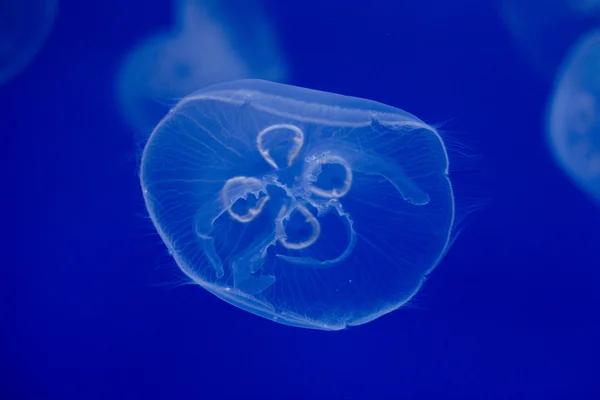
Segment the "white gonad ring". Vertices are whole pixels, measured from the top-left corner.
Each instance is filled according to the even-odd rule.
[[[276,219],[276,234],[279,241],[284,247],[290,250],[301,250],[307,248],[316,242],[320,234],[321,229],[320,224],[317,220],[306,207],[300,204],[296,204],[288,209],[285,205],[281,208]],[[287,236],[283,222],[285,220],[289,221],[294,212],[298,211],[305,217],[305,222],[311,225],[312,231],[311,237],[302,242],[294,243],[289,242]]]
[[[345,159],[339,156],[326,153],[316,156],[311,156],[306,159],[308,166],[304,173],[304,179],[311,184],[306,188],[315,195],[325,198],[332,198],[337,199],[342,197],[347,194],[351,187],[353,175],[352,174],[352,169]],[[313,184],[317,182],[318,177],[322,170],[322,166],[327,164],[337,164],[342,166],[345,171],[345,179],[341,188],[333,188],[330,190],[320,188]]]
[[[237,176],[226,181],[226,182],[221,192],[221,196],[224,206],[231,217],[242,223],[247,223],[253,220],[256,216],[260,214],[264,206],[269,199],[268,194],[258,199],[258,194],[256,194],[257,200],[255,206],[249,209],[245,214],[241,215],[233,211],[231,208],[235,202],[241,198],[247,198],[248,194],[262,191],[264,185],[259,179],[251,177]]]
[[[273,131],[280,130],[289,130],[293,134],[292,141],[292,145],[287,155],[287,166],[290,167],[300,152],[304,144],[304,133],[296,126],[288,124],[276,124],[268,127],[259,132],[256,139],[257,148],[262,157],[275,169],[278,171],[279,167],[271,155],[269,150],[265,148],[265,142],[270,142],[281,141],[278,134]]]

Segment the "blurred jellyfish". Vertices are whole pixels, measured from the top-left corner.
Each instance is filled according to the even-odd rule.
[[[556,159],[571,178],[575,182],[600,203],[600,31],[594,31],[585,36],[575,44],[565,60],[557,77],[555,88],[549,105],[547,126],[548,130],[548,142]]]
[[[576,13],[580,15],[588,16],[593,17],[598,17],[600,12],[600,0],[564,0],[568,1],[570,8]]]
[[[183,98],[157,126],[145,145],[140,170],[140,178],[148,214],[182,271],[195,282],[223,300],[262,317],[288,325],[312,329],[335,330],[368,322],[402,306],[418,292],[427,275],[436,267],[452,243],[455,212],[453,189],[448,176],[448,157],[444,143],[435,129],[407,112],[373,101],[258,80],[242,80],[209,87]]]
[[[0,86],[11,79],[30,63],[45,42],[55,19],[58,6],[58,0],[1,0],[0,5]]]
[[[531,69],[535,75],[546,81],[553,80],[559,66],[570,46],[583,34],[600,22],[600,15],[598,8],[599,0],[499,0],[500,13],[522,57]]]
[[[250,77],[281,81],[286,79],[286,71],[274,32],[258,0],[174,0],[175,28],[171,31],[157,34],[132,51],[125,61],[117,81],[119,98],[124,115],[138,134],[147,137],[158,122],[176,102],[188,94],[203,87],[220,82]]]

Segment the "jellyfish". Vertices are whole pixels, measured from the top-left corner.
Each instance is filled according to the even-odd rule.
[[[374,101],[260,80],[241,80],[209,86],[182,99],[154,129],[144,148],[140,169],[141,187],[150,218],[181,270],[194,282],[221,299],[251,313],[290,326],[326,330],[338,330],[367,323],[408,303],[451,246],[455,211],[453,190],[448,173],[449,159],[443,142],[436,129],[407,112]]]
[[[0,86],[9,81],[31,62],[46,40],[54,21],[58,6],[58,0],[5,0],[0,3]]]
[[[543,81],[549,82],[553,80],[560,64],[568,50],[580,36],[600,22],[600,14],[597,10],[598,0],[532,0],[528,1],[516,0],[499,0],[500,13],[509,32],[521,56],[532,72]]]
[[[586,35],[574,45],[570,53],[566,58],[557,77],[555,87],[549,104],[547,118],[547,141],[554,157],[574,182],[593,198],[600,203],[600,83],[600,29]]]
[[[564,0],[568,2],[570,8],[576,13],[580,15],[598,17],[600,10],[600,0]]]
[[[258,78],[284,82],[286,76],[286,70],[275,34],[258,0],[175,0],[174,5],[174,29],[157,33],[138,46],[126,57],[117,79],[117,92],[123,114],[138,136],[146,139],[154,127],[174,103],[186,95],[211,84],[243,78]]]

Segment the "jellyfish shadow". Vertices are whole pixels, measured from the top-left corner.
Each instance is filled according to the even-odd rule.
[[[9,81],[28,65],[43,46],[50,32],[58,10],[58,0],[2,0],[0,4],[0,86]]]
[[[565,59],[557,76],[553,93],[549,101],[546,124],[547,132],[547,142],[554,156],[558,163],[570,178],[600,205],[600,76],[598,72],[600,64],[600,29],[586,35],[576,42]]]
[[[600,14],[597,0],[534,0],[527,1],[515,0],[498,0],[498,7],[500,15],[515,44],[521,57],[536,77],[546,82],[551,82],[554,78],[562,61],[572,44],[582,35],[600,23]]]
[[[123,115],[139,137],[146,139],[154,127],[177,101],[194,91],[216,83],[243,78],[258,78],[280,81],[286,80],[287,72],[276,36],[268,18],[258,0],[175,0],[173,12],[175,21],[173,30],[156,34],[133,49],[124,61],[117,78],[117,95]]]

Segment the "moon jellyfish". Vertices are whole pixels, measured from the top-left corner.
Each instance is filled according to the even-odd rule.
[[[572,9],[577,13],[581,15],[597,16],[600,11],[600,0],[566,0],[570,5],[571,9]]]
[[[58,0],[2,0],[0,4],[0,85],[6,83],[27,66],[38,52],[46,40],[55,18]]]
[[[534,73],[544,80],[549,81],[553,79],[562,60],[570,47],[582,34],[598,24],[600,20],[600,15],[595,8],[598,0],[531,0],[527,1],[517,0],[499,0],[501,15],[522,57]]]
[[[547,128],[548,128],[548,143],[556,159],[571,178],[589,194],[600,203],[600,74],[600,31],[596,31],[587,35],[574,45],[570,53],[566,58],[557,79],[553,95],[549,105]]]
[[[448,156],[438,131],[405,111],[368,100],[258,80],[242,80],[211,86],[183,98],[155,128],[144,149],[139,176],[147,209],[153,223],[182,271],[194,282],[225,301],[254,314],[286,325],[325,330],[337,330],[366,323],[402,306],[413,297],[450,247],[455,210],[452,186],[448,174]]]
[[[174,2],[175,27],[172,31],[159,33],[148,39],[137,48],[126,58],[117,80],[118,95],[125,117],[138,134],[147,137],[157,123],[167,113],[173,102],[198,89],[216,83],[244,78],[257,78],[281,81],[285,79],[285,68],[275,35],[265,14],[261,8],[258,0],[178,0]]]

